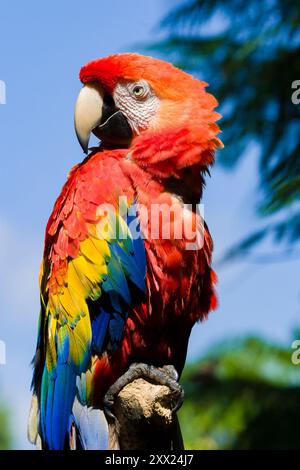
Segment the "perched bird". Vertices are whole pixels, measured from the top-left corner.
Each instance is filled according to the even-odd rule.
[[[212,239],[197,206],[202,194],[205,174],[214,161],[214,151],[223,145],[217,136],[219,129],[216,123],[220,116],[214,111],[217,100],[205,90],[206,84],[166,62],[137,54],[124,53],[90,62],[80,70],[80,79],[83,84],[75,107],[75,127],[78,139],[87,157],[72,169],[52,212],[46,228],[44,252],[40,275],[40,292],[41,304],[36,352],[34,360],[33,401],[28,432],[32,439],[34,422],[44,449],[62,449],[70,447],[73,439],[83,449],[106,447],[106,441],[100,430],[104,427],[100,411],[108,401],[104,399],[112,386],[123,376],[142,375],[157,376],[160,382],[175,386],[176,377],[167,370],[172,366],[180,377],[185,362],[189,336],[195,321],[204,319],[216,305],[214,286],[216,277],[211,267]],[[91,132],[100,139],[99,147],[88,149]]]

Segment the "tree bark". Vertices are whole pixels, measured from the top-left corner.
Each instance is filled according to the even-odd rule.
[[[117,425],[113,422],[109,423],[109,449],[135,450],[168,450],[183,449],[183,443],[177,415],[172,411],[175,405],[173,396],[170,389],[166,386],[156,384],[140,377],[124,387],[115,399],[114,408],[114,413],[117,419]]]

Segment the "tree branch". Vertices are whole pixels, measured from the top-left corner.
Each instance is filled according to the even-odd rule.
[[[178,449],[183,449],[183,443],[179,424],[176,413],[172,411],[176,405],[176,400],[170,389],[164,385],[159,385],[144,379],[138,378],[124,387],[115,399],[114,410],[118,425],[113,422],[109,423],[109,449],[139,450],[148,449],[163,450]]]

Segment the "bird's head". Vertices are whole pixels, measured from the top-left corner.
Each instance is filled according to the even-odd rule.
[[[221,146],[220,140],[216,136],[219,130],[215,122],[220,117],[214,110],[217,104],[216,99],[210,94],[205,91],[206,83],[198,80],[167,62],[150,57],[131,53],[125,53],[111,56],[90,62],[80,70],[80,79],[84,85],[77,100],[75,111],[75,128],[80,143],[84,151],[88,151],[89,138],[92,133],[99,137],[104,148],[126,148],[131,147],[142,138],[144,142],[162,135],[163,133],[171,135],[180,131],[182,136],[186,133],[190,133],[190,144],[212,142],[214,147]]]

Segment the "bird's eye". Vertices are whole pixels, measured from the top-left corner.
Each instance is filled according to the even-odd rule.
[[[140,97],[144,96],[145,92],[145,88],[141,85],[135,85],[132,91],[133,95],[136,97]]]
[[[144,101],[151,95],[151,91],[150,87],[146,81],[145,80],[141,80],[134,83],[130,82],[128,83],[127,87],[130,95],[138,101]]]

